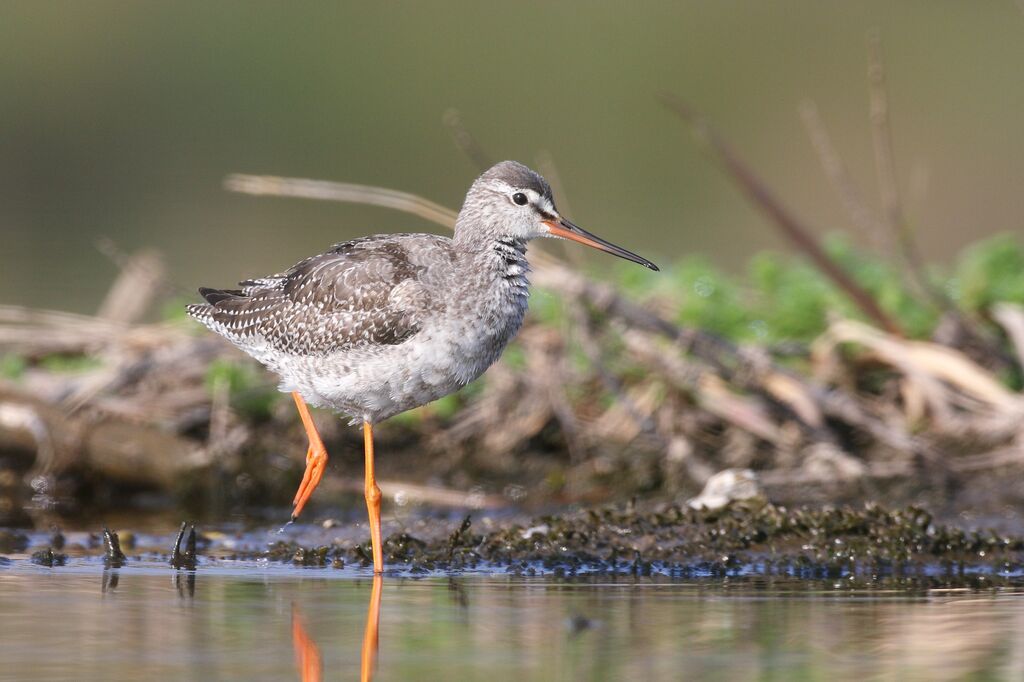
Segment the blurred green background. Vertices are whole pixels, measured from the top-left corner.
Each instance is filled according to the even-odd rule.
[[[0,9],[0,301],[82,311],[95,309],[114,276],[114,266],[93,247],[98,237],[109,236],[125,251],[151,245],[166,254],[175,281],[183,286],[228,285],[245,276],[274,272],[336,241],[372,232],[439,229],[408,216],[360,207],[233,195],[221,189],[226,173],[245,172],[344,180],[400,188],[457,208],[476,171],[454,146],[440,118],[454,106],[491,156],[533,163],[542,149],[556,160],[575,221],[660,262],[697,251],[730,269],[759,249],[783,245],[693,143],[687,130],[656,102],[655,93],[671,89],[708,115],[796,210],[821,232],[853,228],[825,179],[796,112],[801,100],[812,97],[865,195],[877,197],[867,111],[865,34],[876,26],[884,38],[900,184],[927,257],[942,261],[979,236],[1020,229],[1024,172],[1024,14],[1014,0],[824,2],[820,0],[617,3],[578,1],[485,3],[7,2]]]

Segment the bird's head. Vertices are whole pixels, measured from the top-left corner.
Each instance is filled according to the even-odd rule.
[[[514,161],[502,161],[484,172],[471,186],[459,216],[456,229],[457,239],[476,240],[492,237],[506,237],[526,241],[539,237],[553,237],[575,241],[631,261],[657,271],[657,266],[645,259],[584,230],[559,214],[555,206],[550,187],[543,177],[524,165]]]

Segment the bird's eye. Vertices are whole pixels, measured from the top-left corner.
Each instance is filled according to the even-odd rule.
[[[511,198],[514,203],[520,206],[524,206],[529,202],[528,198],[523,192],[518,192],[513,194]]]

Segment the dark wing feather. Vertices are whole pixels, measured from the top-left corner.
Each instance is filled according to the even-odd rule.
[[[215,305],[225,300],[244,295],[244,292],[240,290],[221,290],[204,287],[199,288],[200,295],[210,304]]]
[[[419,279],[425,266],[410,254],[408,240],[385,236],[376,236],[339,244],[326,253],[308,258],[282,274],[242,282],[240,290],[200,290],[209,305],[189,306],[189,314],[240,346],[267,346],[279,353],[308,355],[325,353],[362,346],[398,344],[410,338],[419,330],[423,315],[430,307],[430,293]]]

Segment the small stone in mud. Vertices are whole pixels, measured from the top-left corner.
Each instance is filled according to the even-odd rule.
[[[191,526],[184,551],[183,553],[181,549],[181,544],[185,534],[187,523],[183,522],[178,533],[172,554],[171,563],[172,567],[178,569],[195,570],[197,565],[196,550],[196,534],[194,524]]]
[[[539,524],[541,525],[532,526],[520,532],[520,537],[525,540],[528,540],[535,535],[543,537],[550,531],[550,526],[547,524]]]
[[[759,501],[763,504],[768,502],[756,472],[749,469],[727,469],[717,473],[709,478],[700,494],[686,502],[689,507],[696,510],[716,511],[738,501]]]
[[[117,533],[112,531],[105,527],[103,531],[104,551],[105,549],[104,560],[104,564],[109,567],[115,568],[123,566],[126,558],[121,549],[119,537]]]
[[[64,548],[66,540],[64,536],[58,527],[55,525],[51,527],[51,537],[50,541],[51,547],[60,550]]]
[[[54,552],[52,548],[38,551],[32,554],[31,561],[35,564],[48,567],[61,566],[65,565],[67,559],[67,555]]]

